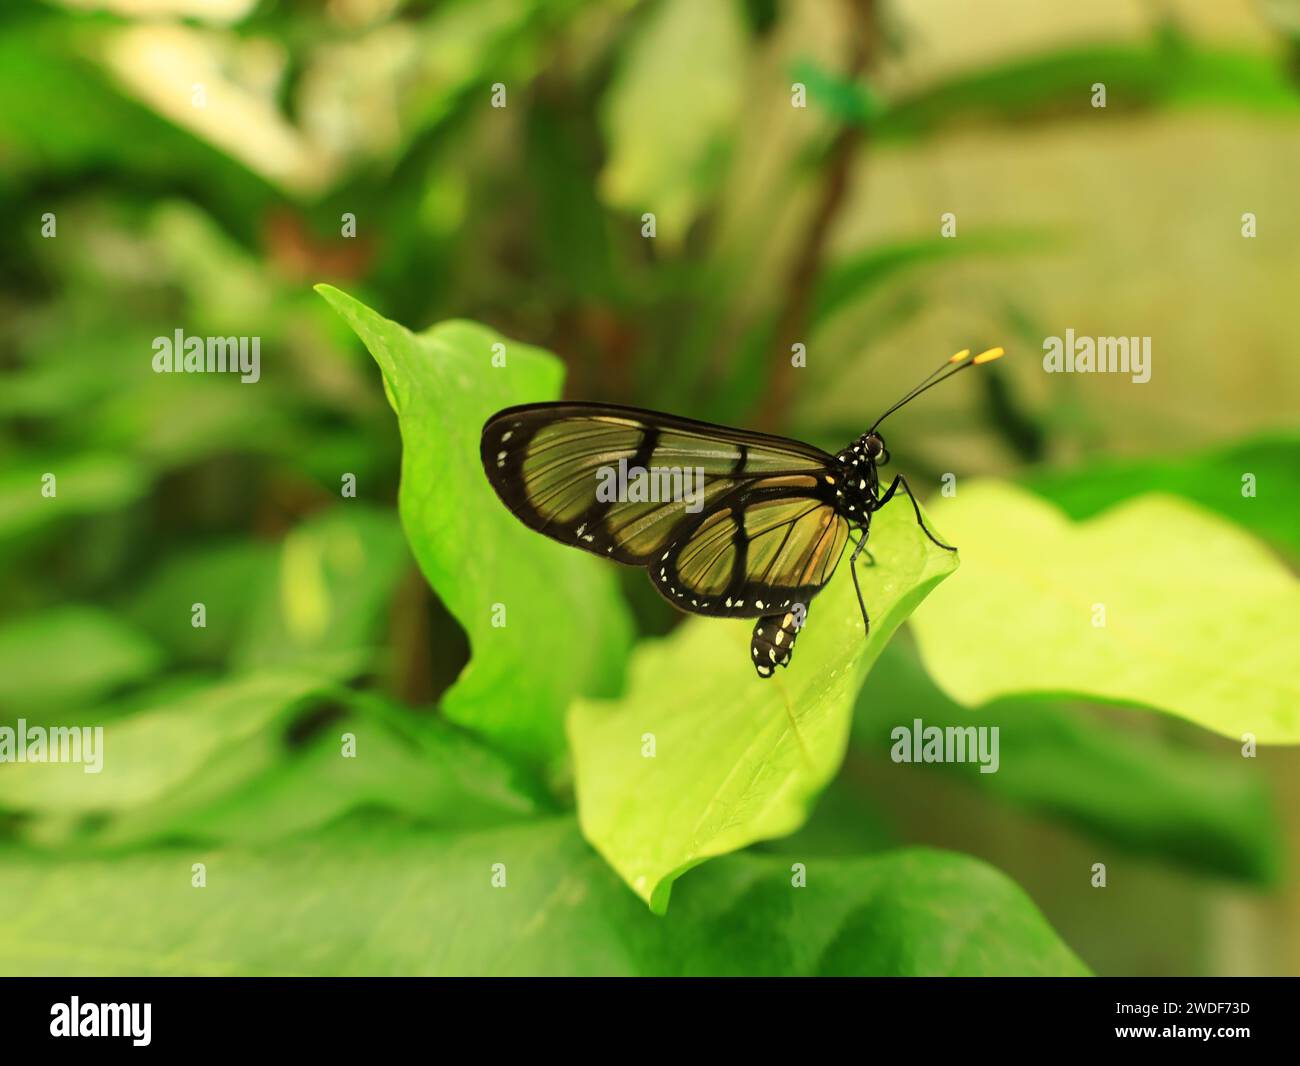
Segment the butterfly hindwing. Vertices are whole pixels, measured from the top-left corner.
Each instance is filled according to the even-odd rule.
[[[728,495],[692,525],[649,566],[651,580],[665,597],[684,610],[702,614],[733,617],[754,617],[785,610],[797,603],[806,604],[829,581],[842,554],[850,528],[816,478],[797,476],[760,479]]]

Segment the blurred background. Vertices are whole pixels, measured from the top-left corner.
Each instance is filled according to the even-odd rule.
[[[1049,5],[1030,0],[278,0],[10,0],[0,8],[0,451],[0,721],[69,724],[135,718],[135,772],[109,797],[0,770],[0,832],[10,849],[99,856],[175,840],[262,841],[302,832],[366,806],[418,820],[430,772],[399,741],[429,718],[469,655],[464,637],[416,570],[395,515],[401,444],[372,359],[310,286],[330,281],[411,329],[462,316],[557,353],[568,365],[566,396],[628,403],[840,445],[949,352],[1004,344],[1013,357],[935,392],[891,421],[893,461],[928,496],[944,472],[1018,479],[1082,518],[1155,487],[1213,506],[1206,472],[1252,470],[1278,487],[1250,530],[1292,565],[1300,553],[1300,366],[1294,342],[1300,257],[1300,1],[1114,0]],[[1300,973],[1300,752],[1274,747],[1249,764],[1231,742],[1165,717],[1068,701],[1007,701],[989,710],[1022,745],[997,774],[891,764],[874,715],[954,716],[902,633],[873,672],[844,768],[801,833],[803,844],[837,855],[926,842],[984,857],[1021,884],[1074,951],[1099,974]],[[380,779],[341,786],[318,757],[323,726],[359,712],[329,686],[364,694],[393,751]],[[262,381],[152,373],[153,337],[259,335]],[[1153,376],[1043,374],[1042,341],[1065,332],[1152,337]],[[644,634],[666,633],[678,617],[630,570],[623,585]],[[1101,847],[1127,856],[1102,908],[1084,876]],[[361,499],[340,501],[339,470],[356,473]],[[58,471],[58,497],[39,495],[47,471]],[[207,604],[207,627],[190,625],[195,600]],[[791,345],[806,345],[807,367],[790,366]],[[538,787],[540,809],[568,802]]]

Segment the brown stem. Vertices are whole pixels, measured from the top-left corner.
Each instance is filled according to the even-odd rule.
[[[859,123],[850,121],[838,131],[830,147],[824,178],[816,206],[795,256],[785,287],[787,296],[774,325],[768,359],[772,370],[757,419],[760,428],[770,430],[778,427],[789,407],[794,384],[794,368],[790,359],[792,345],[806,338],[813,295],[830,229],[846,200],[854,159],[865,139],[864,129]],[[855,81],[866,69],[872,57],[874,45],[874,0],[848,0],[853,14],[852,50],[846,75]]]

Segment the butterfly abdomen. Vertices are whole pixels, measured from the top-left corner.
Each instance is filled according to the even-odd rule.
[[[755,625],[751,641],[751,657],[759,677],[771,677],[776,666],[787,667],[791,659],[795,640],[806,619],[806,608],[801,604],[795,604],[790,610],[783,613],[760,617]]]

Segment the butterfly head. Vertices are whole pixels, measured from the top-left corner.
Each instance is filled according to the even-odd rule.
[[[859,443],[861,453],[867,461],[875,465],[884,465],[889,462],[890,455],[882,436],[874,432],[869,432],[861,437]]]

